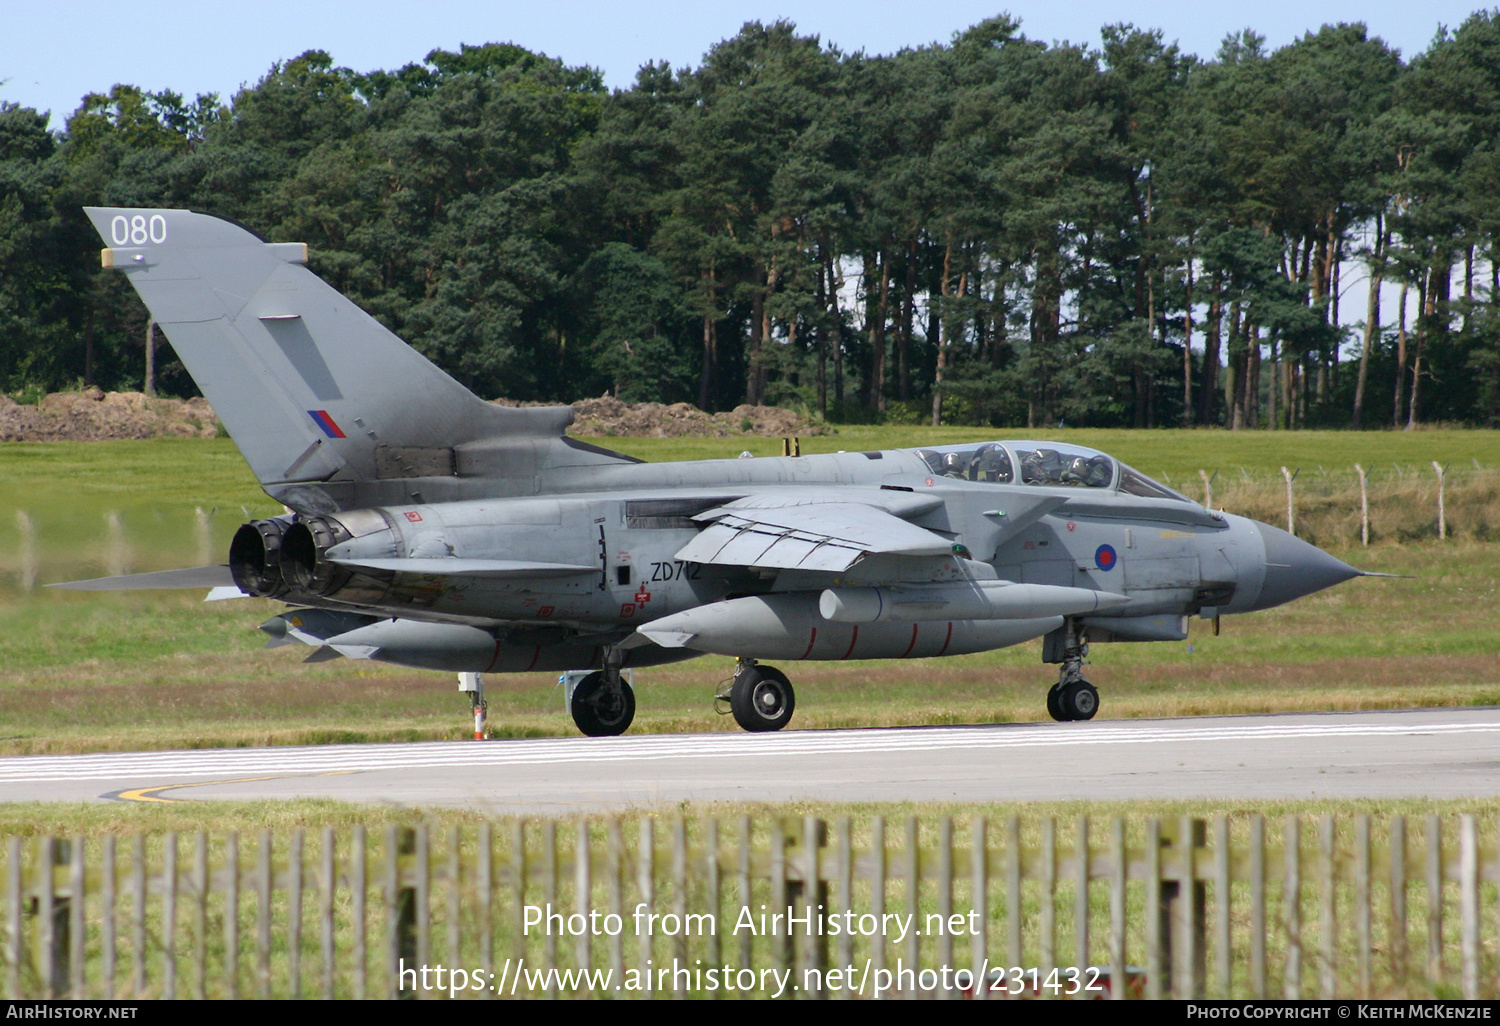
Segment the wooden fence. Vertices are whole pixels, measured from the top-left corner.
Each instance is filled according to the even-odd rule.
[[[1499,993],[1500,858],[1495,817],[1269,819],[1246,815],[1212,819],[905,819],[614,819],[284,833],[8,839],[1,845],[0,950],[5,997],[221,997],[770,996],[778,990],[801,997],[1146,997],[1493,997]],[[593,980],[547,973],[593,971]],[[791,925],[771,917],[791,906]]]

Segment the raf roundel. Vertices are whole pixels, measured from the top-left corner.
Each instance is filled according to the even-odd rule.
[[[1116,551],[1113,546],[1106,544],[1099,546],[1095,553],[1095,559],[1096,565],[1100,570],[1109,571],[1115,567],[1118,558]]]

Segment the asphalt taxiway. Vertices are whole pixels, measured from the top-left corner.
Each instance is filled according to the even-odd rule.
[[[888,729],[575,738],[15,757],[0,759],[0,797],[7,801],[183,801],[318,797],[363,804],[464,807],[496,813],[564,814],[699,802],[868,801],[1005,801],[1175,799],[1455,798],[1500,796],[1500,708],[1466,708],[1347,713]]]

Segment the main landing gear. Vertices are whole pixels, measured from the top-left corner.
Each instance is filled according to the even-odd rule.
[[[768,732],[780,730],[791,720],[795,706],[794,689],[785,675],[775,667],[759,665],[754,659],[741,658],[728,688],[716,695],[716,701],[727,701],[737,724],[745,730],[753,732]]]
[[[1061,661],[1060,679],[1048,692],[1046,702],[1048,714],[1056,721],[1079,721],[1092,719],[1099,707],[1099,696],[1096,688],[1082,676],[1083,659],[1088,653],[1086,634],[1070,617],[1061,629],[1061,658],[1047,661]]]
[[[636,704],[632,688],[621,676],[619,655],[612,651],[606,651],[604,669],[590,674],[578,683],[573,692],[570,711],[578,729],[587,736],[616,736],[626,731],[633,721]]]

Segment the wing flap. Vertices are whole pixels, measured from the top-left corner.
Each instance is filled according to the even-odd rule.
[[[695,562],[784,569],[844,571],[870,554],[929,556],[952,554],[952,542],[874,506],[851,503],[824,503],[769,507],[738,503],[701,513],[694,519],[711,523],[676,554],[676,558]]]

